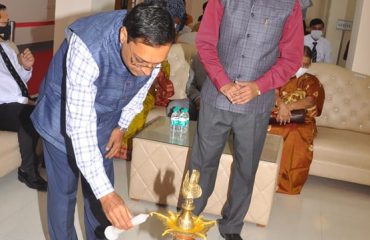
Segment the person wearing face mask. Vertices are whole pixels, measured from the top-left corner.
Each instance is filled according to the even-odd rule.
[[[321,19],[317,18],[314,19],[310,21],[309,28],[310,34],[309,34],[304,37],[304,45],[309,46],[312,52],[312,61],[313,63],[318,62],[328,63],[332,63],[331,52],[331,45],[329,41],[324,37],[323,38],[324,28],[324,23]]]
[[[9,22],[9,18],[6,10],[6,6],[0,4],[0,93],[0,130],[6,131],[17,132],[20,152],[22,160],[21,165],[18,169],[18,179],[29,187],[41,191],[47,191],[47,183],[40,175],[38,170],[39,158],[36,153],[36,147],[39,137],[31,122],[30,116],[34,108],[35,102],[29,96],[27,87],[27,83],[30,79],[32,75],[32,67],[34,63],[34,58],[30,50],[26,48],[21,54],[13,42],[9,41],[11,30]]]
[[[319,116],[322,110],[325,96],[324,88],[315,76],[306,72],[311,63],[312,52],[306,45],[304,48],[304,56],[302,66],[290,80],[283,86],[276,90],[276,104],[273,110],[272,115],[276,116],[276,119],[279,124],[272,124],[269,128],[269,133],[280,135],[284,138],[284,142],[279,174],[278,184],[278,188],[277,192],[289,194],[299,194],[308,176],[309,169],[313,154],[313,140],[317,131],[315,121],[315,117]],[[304,123],[291,123],[291,110],[306,109],[306,114]]]

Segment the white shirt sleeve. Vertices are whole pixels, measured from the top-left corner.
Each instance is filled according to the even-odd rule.
[[[97,128],[97,117],[94,105],[97,90],[95,85],[93,84],[99,75],[99,69],[87,47],[77,35],[73,34],[70,39],[69,50],[68,48],[66,63],[67,70],[66,85],[67,92],[66,101],[66,131],[69,137],[71,138],[77,165],[82,174],[90,185],[93,192],[97,199],[101,198],[109,193],[115,191],[105,171],[103,164],[103,157],[98,147]]]

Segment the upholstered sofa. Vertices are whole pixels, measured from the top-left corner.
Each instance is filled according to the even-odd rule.
[[[329,64],[313,64],[309,71],[319,79],[325,88],[326,98],[321,116],[317,118],[318,134],[314,140],[313,159],[310,169],[310,174],[318,176],[362,184],[370,185],[370,76],[359,74],[338,66]]]

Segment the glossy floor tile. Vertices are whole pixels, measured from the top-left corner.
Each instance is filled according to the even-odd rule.
[[[345,182],[310,176],[301,195],[293,196],[276,193],[268,226],[260,227],[250,223],[245,224],[242,233],[243,239],[252,240],[365,240],[370,239],[370,187]],[[37,240],[48,239],[46,212],[46,193],[37,192],[28,188],[17,180],[17,172],[13,172],[0,179],[0,240]],[[127,198],[128,173],[131,164],[125,161],[117,160],[115,164],[116,178],[116,189],[124,198],[134,214],[145,212],[175,210],[172,208],[167,209],[148,202],[131,200]],[[121,235],[120,239],[138,239],[142,240],[157,239],[170,239],[160,237],[163,227],[158,220],[150,218],[147,222]],[[83,217],[81,197],[80,193],[75,216],[76,229],[79,239],[84,239],[83,232]],[[217,227],[213,227],[208,234],[208,239],[214,240],[221,239]],[[216,216],[205,215],[208,219],[216,219]]]

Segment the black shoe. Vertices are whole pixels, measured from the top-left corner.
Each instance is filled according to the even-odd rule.
[[[240,235],[241,234],[236,234],[224,233],[226,234],[221,233],[221,236],[226,240],[243,240]]]
[[[18,179],[19,181],[24,183],[30,188],[35,189],[39,191],[47,191],[47,182],[38,174],[36,174],[36,177],[32,177],[28,174],[19,168],[18,169]]]

